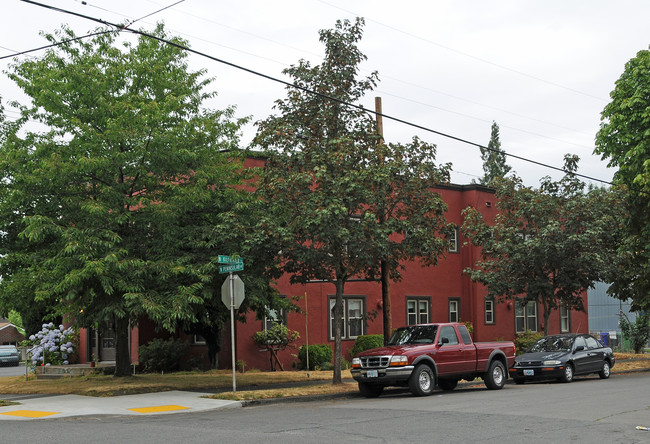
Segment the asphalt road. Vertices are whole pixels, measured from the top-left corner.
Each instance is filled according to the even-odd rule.
[[[20,363],[19,366],[0,366],[0,377],[9,376],[16,376],[25,375],[25,367],[23,363]]]
[[[3,421],[0,431],[0,442],[31,443],[45,440],[66,443],[108,442],[151,443],[339,443],[373,442],[426,443],[556,443],[563,442],[586,443],[650,443],[650,432],[634,429],[638,425],[650,426],[650,373],[636,373],[628,375],[614,375],[608,380],[601,380],[597,377],[579,378],[568,384],[555,383],[509,384],[501,391],[488,391],[482,385],[445,392],[436,391],[432,397],[417,398],[404,391],[391,391],[377,399],[354,398],[305,402],[287,402],[234,409],[142,417],[110,416],[97,416],[29,421]]]

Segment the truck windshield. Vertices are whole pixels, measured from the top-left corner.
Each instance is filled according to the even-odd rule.
[[[424,344],[432,344],[435,340],[437,330],[437,326],[432,325],[430,326],[416,326],[402,327],[396,330],[386,345]]]

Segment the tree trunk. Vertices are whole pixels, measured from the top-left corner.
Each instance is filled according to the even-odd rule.
[[[388,264],[386,260],[381,260],[380,264],[381,272],[382,307],[384,344],[390,339],[392,333],[392,320],[391,307],[390,284],[390,280],[388,270]]]
[[[130,324],[128,318],[120,318],[116,317],[115,322],[116,346],[116,363],[114,376],[119,377],[130,376],[132,372],[130,366],[131,366],[129,344],[129,332]]]
[[[334,308],[334,359],[333,380],[333,384],[342,384],[342,371],[341,367],[342,361],[342,341],[341,339],[342,335],[341,326],[343,319],[343,304],[344,280],[338,279],[336,282],[336,298]]]
[[[210,368],[214,369],[218,369],[218,354],[221,350],[220,342],[221,338],[221,331],[218,332],[220,333],[216,334],[211,333],[205,336],[206,343],[208,347],[208,356],[210,364]]]
[[[544,299],[543,305],[544,313],[543,317],[544,321],[544,335],[548,337],[549,325],[549,320],[551,312],[550,305],[551,304],[546,303]]]

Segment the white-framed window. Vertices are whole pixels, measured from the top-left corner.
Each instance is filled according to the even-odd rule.
[[[431,299],[428,297],[409,297],[406,299],[407,315],[407,325],[422,324],[430,323],[431,318],[430,313]]]
[[[354,339],[361,335],[365,334],[365,322],[364,318],[365,308],[365,298],[357,296],[343,296],[343,316],[341,328],[341,339]],[[336,301],[335,297],[330,297],[330,313],[329,334],[330,340],[334,340],[334,306]]]
[[[460,299],[456,298],[450,298],[449,301],[449,322],[460,322]]]
[[[195,334],[193,335],[192,336],[192,340],[191,344],[194,345],[205,345],[206,343],[206,341],[204,337],[200,335],[196,334]]]
[[[452,231],[450,236],[448,240],[449,243],[448,248],[448,252],[453,253],[457,253],[460,251],[459,238],[459,229],[456,225]]]
[[[534,301],[529,301],[525,306],[515,302],[515,313],[516,333],[523,332],[529,330],[534,332],[538,331],[537,310],[537,305]]]
[[[493,298],[487,297],[489,298],[485,298],[484,306],[485,314],[485,324],[494,324],[496,323],[495,316],[495,299]]]
[[[570,330],[570,310],[565,306],[561,306],[560,309],[560,326],[561,332],[569,332]]]
[[[265,316],[263,323],[263,328],[265,331],[270,329],[275,325],[279,324],[286,325],[286,314],[284,309],[271,309],[267,308]]]

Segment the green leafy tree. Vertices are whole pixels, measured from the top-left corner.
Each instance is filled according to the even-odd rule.
[[[358,18],[355,23],[338,21],[334,30],[320,30],[320,40],[325,46],[325,57],[321,65],[314,66],[303,60],[283,71],[292,78],[296,87],[287,87],[287,99],[276,101],[275,107],[281,114],[260,122],[254,143],[268,151],[268,161],[258,189],[260,197],[270,205],[267,214],[260,222],[260,227],[267,235],[259,241],[275,245],[279,253],[278,264],[297,283],[321,280],[332,283],[336,289],[334,311],[334,383],[341,383],[341,347],[344,287],[349,278],[367,275],[370,268],[377,267],[377,261],[366,246],[371,244],[376,217],[364,208],[371,198],[368,182],[371,173],[366,165],[379,140],[373,120],[363,111],[347,107],[342,102],[355,103],[376,84],[376,73],[363,80],[357,80],[358,64],[366,58],[356,46],[361,37],[363,21]],[[333,99],[313,94],[304,89],[316,91]]]
[[[511,171],[511,167],[507,165],[505,152],[501,148],[501,144],[499,134],[499,127],[497,123],[493,121],[491,128],[491,136],[487,148],[481,146],[480,149],[483,166],[484,174],[480,181],[481,184],[488,185],[495,179],[504,177]]]
[[[484,220],[478,209],[470,207],[464,210],[465,219],[463,230],[472,243],[482,249],[482,258],[473,267],[466,270],[474,280],[487,286],[488,295],[500,299],[514,299],[523,305],[530,301],[540,304],[543,310],[544,333],[548,333],[548,320],[552,310],[564,306],[570,309],[584,310],[582,295],[594,282],[602,279],[607,269],[608,253],[615,244],[615,233],[620,219],[615,210],[620,207],[616,193],[601,189],[584,190],[584,184],[575,177],[578,159],[574,156],[565,156],[565,176],[559,181],[553,181],[548,177],[542,179],[540,189],[524,186],[518,177],[495,180],[498,213],[493,222]]]
[[[625,339],[629,340],[635,353],[642,353],[644,349],[648,344],[648,340],[650,339],[650,313],[646,312],[643,312],[638,314],[634,323],[633,323],[625,316],[621,316],[619,324],[623,333]]]
[[[294,79],[293,87],[287,87],[287,98],[276,102],[280,115],[272,116],[260,123],[255,143],[269,152],[266,170],[260,183],[259,194],[270,207],[260,225],[269,235],[260,241],[275,244],[279,255],[277,262],[284,271],[290,274],[292,282],[301,283],[318,280],[332,283],[336,289],[334,308],[334,383],[341,383],[343,300],[345,285],[351,278],[376,278],[382,261],[386,277],[399,279],[399,260],[416,255],[423,257],[425,263],[434,263],[447,245],[443,236],[448,227],[442,215],[446,208],[439,195],[432,192],[431,187],[447,177],[449,166],[438,167],[434,163],[436,147],[416,139],[406,145],[384,144],[379,136],[374,118],[363,110],[344,104],[356,103],[377,84],[376,72],[364,79],[357,79],[358,66],[366,58],[356,46],[362,35],[363,19],[357,19],[355,23],[338,21],[334,30],[320,31],[320,40],[325,46],[325,57],[321,65],[313,66],[304,60],[283,72]],[[390,321],[389,313],[383,319]]]
[[[612,100],[604,109],[601,115],[601,127],[596,136],[596,153],[609,160],[608,166],[618,168],[614,176],[614,181],[627,189],[628,194],[626,200],[627,208],[626,225],[619,253],[612,262],[609,293],[623,300],[632,299],[632,310],[650,310],[650,220],[648,216],[650,212],[650,50],[642,50],[626,64],[625,69],[610,95]]]
[[[215,255],[242,252],[242,239],[230,234],[234,220],[242,223],[243,233],[248,229],[243,219],[256,207],[251,195],[240,187],[242,164],[235,155],[241,121],[233,119],[234,109],[209,110],[202,104],[216,94],[205,91],[211,81],[203,78],[204,71],[189,72],[186,52],[155,39],[141,37],[135,42],[118,42],[119,33],[106,33],[84,40],[68,41],[47,51],[42,58],[15,62],[9,75],[31,101],[19,106],[23,117],[3,125],[0,158],[0,270],[0,301],[10,307],[16,298],[30,299],[47,305],[59,314],[73,314],[78,325],[91,326],[113,319],[116,327],[116,376],[130,375],[128,328],[144,316],[171,330],[186,323],[197,322],[206,302],[219,297],[220,282]],[[53,35],[44,35],[52,43],[76,37],[66,26]],[[160,24],[152,34],[184,45],[182,40],[169,37]],[[251,289],[263,288],[264,284],[252,283]]]
[[[434,185],[448,181],[451,164],[435,165],[436,146],[414,138],[409,144],[380,144],[375,147],[375,156],[368,158],[368,170],[372,172],[368,177],[368,187],[372,191],[365,211],[376,216],[376,233],[373,237],[373,243],[366,246],[377,250],[376,255],[380,260],[380,277],[382,284],[383,331],[385,340],[389,339],[393,332],[391,311],[390,282],[400,280],[404,261],[418,258],[423,264],[431,266],[436,264],[438,259],[447,250],[448,244],[445,238],[457,227],[447,223],[444,214],[447,208],[440,195],[433,190]]]

